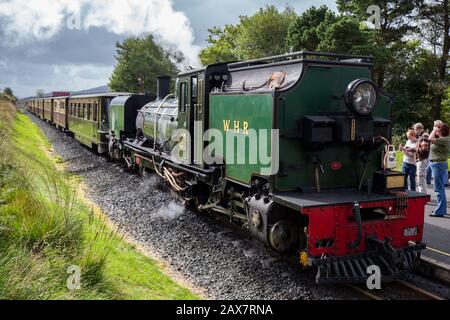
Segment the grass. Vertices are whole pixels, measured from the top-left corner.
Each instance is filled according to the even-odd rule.
[[[161,264],[146,256],[126,241],[106,222],[106,218],[84,201],[77,192],[79,177],[71,176],[60,169],[63,160],[50,154],[51,146],[37,126],[6,101],[0,101],[0,298],[5,299],[197,299],[194,294],[165,275]],[[68,289],[67,283],[73,279],[71,265],[81,270],[80,289],[74,290]]]

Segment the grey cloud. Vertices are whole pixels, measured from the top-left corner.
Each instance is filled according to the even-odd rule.
[[[74,64],[91,63],[107,65],[114,64],[115,43],[125,38],[99,28],[93,28],[88,31],[84,30],[65,30],[52,40],[36,42],[30,45],[9,48],[0,44],[0,51],[6,59],[25,61],[31,63],[56,65],[69,63]]]
[[[92,27],[88,30],[70,30],[64,28],[49,40],[38,41],[12,48],[0,45],[0,89],[6,86],[11,86],[18,96],[26,96],[33,95],[39,87],[47,91],[58,90],[79,90],[106,84],[111,71],[115,63],[115,43],[125,37],[108,31],[104,28]],[[206,45],[207,29],[216,26],[222,26],[229,23],[237,23],[240,15],[250,15],[263,6],[273,4],[282,9],[286,4],[294,7],[298,13],[313,5],[317,6],[324,4],[336,10],[335,0],[316,0],[288,1],[264,0],[229,0],[225,1],[207,0],[174,0],[174,8],[185,13],[189,19],[195,35],[195,44],[201,46]],[[0,38],[5,35],[2,32],[5,20],[0,19]]]

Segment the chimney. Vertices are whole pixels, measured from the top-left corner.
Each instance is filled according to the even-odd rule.
[[[157,100],[163,100],[170,92],[170,83],[171,77],[169,76],[158,76],[157,79]]]

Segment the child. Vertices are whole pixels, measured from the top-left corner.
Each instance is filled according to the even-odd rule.
[[[425,132],[419,140],[416,154],[417,166],[417,178],[418,192],[422,193],[427,194],[427,187],[426,174],[429,162],[428,158],[430,153],[430,143],[428,139],[429,135]]]
[[[412,191],[416,191],[416,173],[417,169],[416,164],[416,159],[415,159],[417,143],[416,132],[413,130],[408,130],[407,135],[408,140],[403,148],[402,144],[398,149],[404,153],[402,171],[405,175],[405,186],[407,186],[407,181],[409,177],[410,183],[410,187]]]

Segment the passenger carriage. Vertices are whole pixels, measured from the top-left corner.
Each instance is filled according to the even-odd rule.
[[[111,100],[118,96],[122,96],[131,95],[128,93],[112,92],[108,93],[87,95],[71,96],[68,102],[69,106],[68,125],[76,140],[101,154],[108,152],[108,146],[109,140],[108,138],[109,130],[108,112]]]

